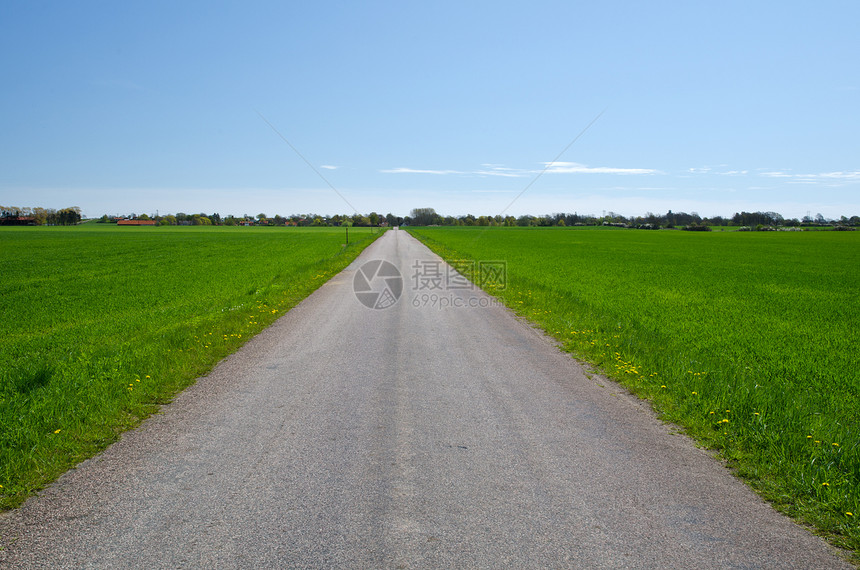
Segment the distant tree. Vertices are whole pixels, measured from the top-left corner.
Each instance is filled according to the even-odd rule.
[[[380,218],[379,214],[375,212],[371,212],[368,217],[369,217],[370,223],[373,226],[378,226],[379,224]]]
[[[58,223],[61,225],[75,225],[79,223],[82,217],[81,215],[80,208],[76,207],[63,208],[58,213]]]
[[[200,214],[196,214],[192,216],[192,225],[204,225],[208,226],[213,224],[210,218],[204,215]]]
[[[56,211],[52,209],[49,210],[41,207],[34,207],[29,209],[29,216],[32,217],[37,225],[61,225],[59,221],[59,217]]]
[[[421,225],[423,226],[437,224],[439,216],[433,208],[415,208],[410,213],[412,221],[414,225]]]

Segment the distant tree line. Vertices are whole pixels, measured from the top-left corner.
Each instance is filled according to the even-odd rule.
[[[30,207],[0,206],[0,225],[61,225],[65,226],[78,224],[82,218],[80,208],[76,207],[71,207],[58,210],[48,208],[36,207]]]
[[[402,222],[406,225],[475,226],[592,226],[602,225],[644,229],[677,228],[706,231],[715,226],[734,226],[758,229],[766,228],[817,227],[853,228],[860,227],[860,216],[847,217],[843,216],[838,219],[827,219],[820,213],[814,217],[806,216],[801,219],[787,219],[775,212],[744,212],[736,213],[730,218],[719,216],[702,218],[698,213],[675,212],[671,210],[662,215],[649,212],[642,216],[627,217],[610,211],[598,216],[592,214],[566,213],[558,213],[541,216],[523,215],[518,217],[497,215],[493,216],[476,216],[469,214],[457,217],[440,215],[432,208],[415,208]]]
[[[384,216],[373,211],[369,214],[341,215],[328,216],[313,213],[297,215],[283,216],[279,215],[269,216],[264,213],[260,213],[255,216],[248,215],[238,216],[228,215],[223,217],[218,213],[208,214],[204,213],[190,214],[180,213],[163,215],[131,214],[127,216],[115,216],[103,215],[97,222],[102,223],[114,223],[122,219],[147,220],[154,220],[160,225],[207,225],[230,226],[246,225],[261,226],[299,226],[303,227],[316,226],[322,227],[330,226],[379,227],[403,225],[404,218],[390,213]]]
[[[335,226],[378,227],[407,225],[543,227],[550,226],[610,226],[645,229],[674,228],[707,231],[714,227],[731,226],[754,230],[829,227],[836,229],[854,229],[860,227],[860,216],[829,219],[820,214],[788,219],[775,212],[739,212],[730,217],[715,216],[702,218],[698,213],[674,212],[670,210],[664,214],[647,213],[643,216],[626,217],[611,211],[605,212],[601,215],[573,213],[557,213],[540,216],[526,215],[517,216],[479,215],[443,216],[430,207],[413,209],[408,216],[402,217],[389,213],[384,216],[378,213],[328,216],[314,213],[269,216],[264,213],[240,216],[200,213],[192,214],[182,213],[161,215],[133,214],[126,216],[102,216],[98,221],[102,223],[115,223],[121,219],[152,220],[161,225],[208,225],[231,226],[243,225],[266,226]],[[81,222],[81,208],[73,207],[58,210],[35,207],[31,208],[7,207],[0,206],[0,225],[73,225]]]

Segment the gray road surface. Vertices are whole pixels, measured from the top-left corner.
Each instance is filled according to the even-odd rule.
[[[415,263],[425,277],[438,259],[404,231],[389,231],[347,269],[177,398],[174,403],[99,456],[79,466],[20,509],[0,518],[0,567],[20,568],[443,568],[848,568],[825,543],[774,511],[707,454],[655,419],[646,406],[603,378],[589,379],[572,359],[501,307],[481,307],[490,300],[477,290],[436,291],[448,306],[423,302],[413,280]],[[399,302],[386,309],[367,309],[353,295],[355,269],[370,259],[387,259],[401,271],[405,285]],[[372,292],[384,281],[368,281]]]

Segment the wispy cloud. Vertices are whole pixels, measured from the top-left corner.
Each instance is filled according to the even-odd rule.
[[[320,165],[320,168],[328,170],[335,170],[339,168],[338,166],[330,165]]]
[[[860,181],[860,171],[840,171],[817,173],[796,173],[781,171],[762,171],[759,175],[769,178],[774,178],[783,179],[790,183],[803,184],[814,184],[821,183],[834,186],[839,186]]]
[[[593,167],[571,162],[557,162],[553,163],[541,163],[549,168],[541,169],[520,169],[507,167],[497,164],[482,164],[480,169],[466,171],[456,170],[418,169],[402,167],[380,170],[383,173],[406,174],[468,175],[508,177],[513,178],[520,178],[533,176],[540,173],[575,174],[618,174],[622,175],[639,174],[656,174],[661,171],[653,169],[606,167]]]
[[[475,171],[475,174],[486,176],[497,176],[518,178],[528,176],[532,173],[518,169],[510,168],[495,164],[483,164],[481,170]]]
[[[599,167],[593,167],[573,162],[557,162],[553,163],[543,163],[549,166],[545,172],[550,173],[577,174],[601,174],[640,175],[656,174],[660,172],[655,169],[607,167],[603,166]]]
[[[710,166],[692,167],[685,170],[684,173],[694,175],[709,175],[732,176],[742,176],[748,174],[748,170],[724,170],[729,166],[725,164],[715,166]]]

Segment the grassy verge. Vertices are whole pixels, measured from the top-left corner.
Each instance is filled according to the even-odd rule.
[[[0,426],[0,510],[13,507],[78,462],[97,453],[215,365],[345,267],[376,237],[367,230],[350,231],[350,245],[344,248],[343,229],[247,228],[116,227],[89,224],[70,228],[0,228]]]
[[[860,234],[846,232],[710,233],[564,228],[414,228],[410,232],[447,260],[506,260],[508,276],[506,289],[489,291],[559,340],[568,352],[596,366],[640,396],[650,399],[663,418],[681,425],[702,444],[718,451],[740,475],[781,511],[813,525],[836,545],[857,551],[860,544],[860,329]]]

